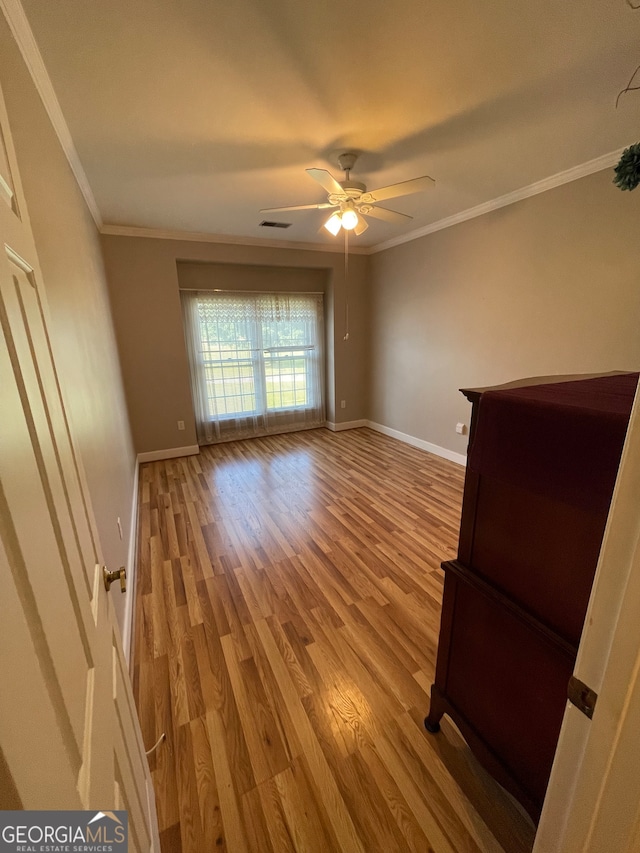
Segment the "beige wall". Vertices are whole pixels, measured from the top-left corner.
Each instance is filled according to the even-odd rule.
[[[456,389],[467,386],[482,386],[534,375],[640,369],[640,193],[622,193],[611,184],[612,170],[607,170],[456,226],[371,256],[371,357],[370,418],[374,421],[463,454],[468,440],[455,434],[455,422],[469,423],[470,406]]]
[[[344,276],[342,255],[327,252],[103,235],[102,241],[136,450],[142,452],[196,444],[179,300],[179,264],[181,286],[257,289],[325,289],[328,315],[328,419],[339,423],[365,418],[459,453],[465,453],[467,439],[454,433],[455,423],[469,421],[469,405],[456,389],[534,375],[640,368],[640,241],[636,238],[640,216],[640,194],[621,193],[611,183],[610,170],[577,181],[484,216],[372,256],[352,256],[350,270],[350,341],[344,342]],[[177,420],[184,420],[188,429],[178,432]],[[339,409],[339,400],[347,399],[347,409]]]
[[[62,150],[2,15],[0,15],[0,79],[6,102],[20,170],[50,308],[52,340],[68,411],[86,474],[105,561],[112,569],[126,563],[134,471],[134,457],[109,307],[98,235]],[[113,599],[121,625],[126,597],[113,595]],[[120,540],[116,523],[118,515],[123,525],[124,541]]]
[[[350,338],[344,342],[344,259],[340,253],[284,248],[256,247],[226,244],[103,235],[102,242],[110,289],[111,302],[136,450],[140,453],[197,444],[196,440],[180,306],[178,266],[180,261],[182,286],[211,286],[216,272],[224,277],[225,287],[244,287],[248,289],[322,289],[326,293],[327,333],[327,418],[334,423],[365,418],[367,406],[367,315],[366,283],[368,257],[360,255],[351,256],[349,272]],[[335,408],[335,400],[347,400],[347,409]],[[184,419],[186,429],[178,432],[177,423]]]

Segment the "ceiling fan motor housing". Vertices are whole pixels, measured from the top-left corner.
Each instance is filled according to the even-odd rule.
[[[340,183],[344,190],[346,194],[353,198],[357,197],[366,191],[366,186],[363,182],[349,181],[342,181]]]
[[[352,181],[344,181],[339,183],[343,190],[343,194],[333,193],[329,193],[328,200],[330,204],[337,205],[349,199],[357,201],[367,189],[364,183]]]

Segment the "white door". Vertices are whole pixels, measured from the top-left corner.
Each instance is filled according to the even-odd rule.
[[[0,799],[3,791],[12,808],[17,800],[24,809],[63,809],[128,810],[130,851],[159,849],[152,787],[111,599],[121,593],[117,583],[108,594],[103,583],[101,552],[80,459],[76,451],[66,414],[48,332],[46,298],[15,158],[4,102],[0,91],[0,663]]]
[[[631,417],[575,669],[575,675],[598,694],[592,721],[569,702],[567,707],[534,849],[535,853],[634,853],[640,852],[640,397],[637,391]]]

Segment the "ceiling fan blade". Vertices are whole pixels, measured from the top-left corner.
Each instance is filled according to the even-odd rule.
[[[404,223],[413,219],[411,216],[384,208],[380,207],[373,207],[364,215],[392,223]]]
[[[306,169],[307,174],[316,181],[330,194],[344,194],[344,191],[342,187],[338,182],[327,170],[315,168]]]
[[[324,209],[336,206],[329,203],[321,203],[319,204],[312,204],[292,206],[278,207],[262,209],[258,212],[264,213],[290,211],[312,209]]]
[[[354,229],[354,233],[359,236],[366,231],[369,226],[361,214],[358,218],[358,223]]]
[[[392,198],[424,191],[429,189],[435,186],[435,182],[430,176],[423,176],[417,178],[383,187],[366,193],[374,201],[380,201]]]

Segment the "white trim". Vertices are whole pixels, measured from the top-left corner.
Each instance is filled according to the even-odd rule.
[[[159,834],[159,825],[157,813],[157,809],[154,786],[151,774],[148,774],[145,781],[148,803],[148,812],[150,816],[151,834],[151,849],[150,853],[161,853],[161,848]]]
[[[38,92],[86,203],[98,229],[102,228],[102,218],[85,172],[82,166],[70,132],[39,49],[20,0],[0,0],[0,6],[2,10]]]
[[[149,462],[164,460],[199,454],[200,450],[198,445],[186,446],[153,451],[144,452],[138,454],[137,459],[138,464]]]
[[[460,212],[395,238],[383,242],[371,247],[370,253],[376,253],[420,238],[427,235],[477,217],[525,199],[614,166],[619,160],[626,147],[593,159],[484,203]]]
[[[4,197],[10,208],[13,208],[14,193],[12,189],[2,176],[0,174],[0,197]]]
[[[467,456],[416,437],[368,420],[365,424],[373,430],[402,441],[408,444],[444,458],[466,467]]]
[[[127,590],[128,594],[125,604],[124,621],[122,633],[123,650],[128,667],[130,666],[133,635],[134,601],[135,597],[137,576],[137,549],[138,495],[139,473],[139,463],[136,459],[134,474],[132,500],[130,518],[129,541],[127,555]]]
[[[340,242],[328,244],[320,244],[261,238],[254,238],[231,235],[222,235],[203,232],[194,232],[121,225],[104,224],[100,230],[101,234],[109,236],[122,236],[197,242],[204,243],[215,243],[229,245],[242,245],[269,248],[279,248],[344,254],[344,244]],[[365,247],[349,245],[349,254],[370,254],[370,249]]]
[[[348,422],[335,423],[328,421],[325,423],[326,428],[334,432],[357,428],[366,427],[370,424],[366,419],[361,419]]]

